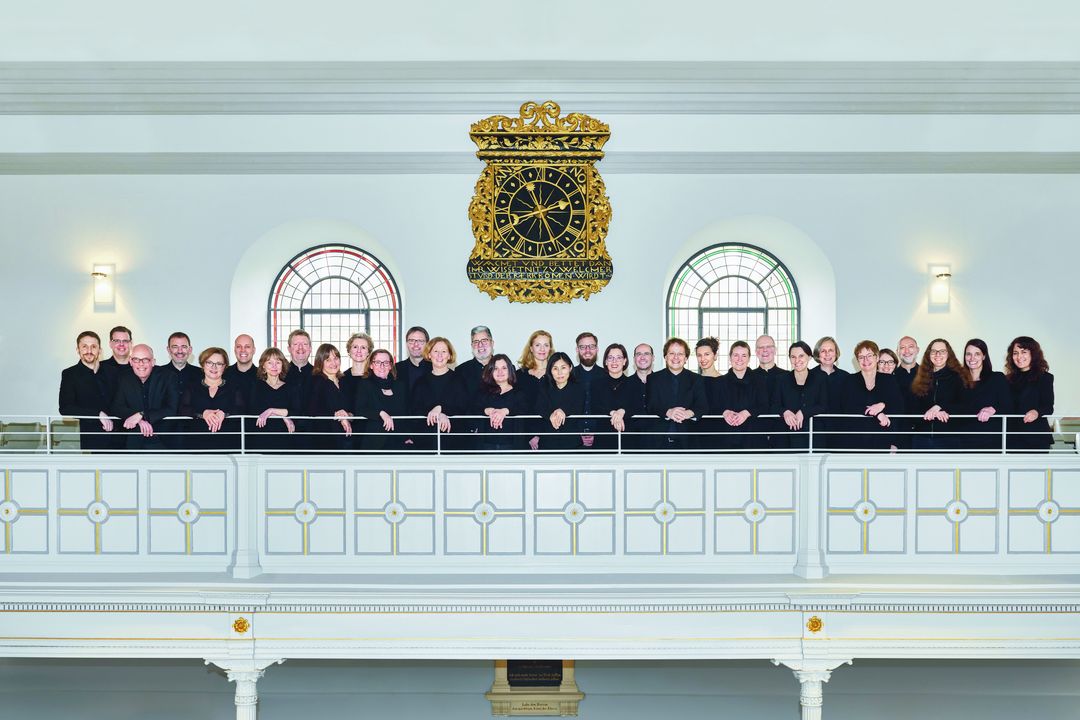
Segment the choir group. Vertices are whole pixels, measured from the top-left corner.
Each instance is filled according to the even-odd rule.
[[[698,372],[687,369],[691,348],[682,338],[667,339],[662,348],[664,368],[654,371],[654,348],[645,342],[629,349],[615,342],[601,350],[596,335],[585,331],[575,338],[574,358],[557,350],[550,332],[532,332],[517,360],[496,351],[490,329],[479,325],[470,332],[472,358],[460,364],[452,341],[414,326],[406,333],[407,357],[397,362],[365,333],[355,333],[344,346],[348,369],[337,346],[323,343],[313,352],[309,333],[295,329],[287,339],[288,356],[273,346],[256,358],[253,337],[241,334],[234,343],[234,364],[224,347],[207,347],[192,365],[190,337],[179,331],[168,338],[169,361],[157,366],[151,346],[133,343],[130,329],[119,325],[109,332],[110,359],[100,360],[101,342],[95,331],[83,331],[76,340],[79,362],[63,371],[59,394],[60,414],[80,417],[81,447],[91,450],[144,449],[234,451],[240,448],[257,451],[548,450],[599,449],[820,450],[1046,450],[1053,441],[1047,416],[1053,413],[1053,379],[1039,343],[1025,335],[1012,340],[1004,356],[1004,372],[994,371],[987,343],[975,338],[965,343],[961,360],[947,339],[932,339],[920,359],[917,340],[904,336],[894,352],[866,339],[855,346],[853,372],[840,368],[840,346],[829,336],[811,346],[799,340],[788,347],[789,370],[777,366],[775,341],[767,334],[758,338],[752,352],[749,343],[737,340],[727,350],[729,370],[721,375],[715,365],[720,346],[715,338],[702,338],[694,349]]]

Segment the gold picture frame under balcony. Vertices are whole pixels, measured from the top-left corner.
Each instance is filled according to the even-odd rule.
[[[579,703],[586,697],[577,685],[575,675],[575,660],[494,660],[494,682],[484,697],[491,702],[493,716],[577,716]]]

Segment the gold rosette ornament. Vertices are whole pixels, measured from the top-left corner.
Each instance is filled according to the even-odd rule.
[[[476,243],[467,265],[467,276],[478,288],[493,297],[505,296],[512,302],[566,302],[598,292],[612,279],[613,265],[605,245],[612,209],[595,162],[603,158],[602,148],[610,136],[609,126],[580,112],[560,116],[560,105],[550,101],[541,104],[526,102],[520,108],[520,117],[494,116],[473,123],[469,135],[478,148],[477,157],[486,162],[468,210]]]

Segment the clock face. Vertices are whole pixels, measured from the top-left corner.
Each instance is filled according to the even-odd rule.
[[[512,168],[509,174],[502,177],[496,190],[494,220],[496,232],[500,239],[498,251],[502,256],[539,258],[568,257],[584,257],[586,218],[585,214],[584,175],[579,168],[539,165]]]

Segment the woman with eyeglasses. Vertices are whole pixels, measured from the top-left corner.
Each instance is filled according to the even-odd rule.
[[[1010,418],[1007,423],[1009,449],[1023,451],[1047,451],[1053,441],[1048,417],[1054,412],[1054,377],[1049,371],[1049,367],[1039,343],[1031,337],[1021,336],[1014,339],[1009,345],[1005,372],[1013,399],[1013,414],[1022,414],[1021,418]]]
[[[308,415],[320,417],[335,417],[332,419],[311,421],[309,426],[315,434],[310,445],[317,450],[339,451],[352,449],[351,403],[347,395],[342,373],[340,353],[334,344],[324,343],[319,346],[315,354],[311,378],[308,384]]]
[[[698,419],[709,412],[703,377],[687,370],[686,365],[690,350],[688,344],[680,338],[670,338],[663,346],[665,368],[650,374],[646,388],[648,411],[660,418],[654,427],[658,437],[655,444],[662,449],[696,449],[699,444],[692,434],[697,428]]]
[[[1012,399],[1008,382],[1002,372],[994,371],[986,343],[982,339],[974,338],[966,342],[964,353],[964,370],[970,382],[961,389],[961,398],[964,414],[977,415],[974,419],[966,419],[960,426],[964,433],[960,438],[961,447],[977,450],[1001,450],[1003,445],[1002,416],[1012,413]]]
[[[597,449],[608,450],[617,448],[619,444],[615,433],[624,432],[627,428],[627,414],[633,403],[632,386],[626,373],[629,362],[627,349],[619,343],[612,343],[603,351],[602,360],[606,374],[593,381],[592,390],[592,414],[609,416],[609,421],[598,426],[593,448]]]
[[[888,348],[881,348],[878,363],[878,372],[883,374],[894,375],[899,362],[899,359],[895,352]]]
[[[807,449],[811,418],[828,411],[828,393],[824,374],[810,372],[808,365],[812,355],[812,351],[808,344],[799,340],[789,347],[789,359],[792,370],[778,379],[776,396],[774,400],[774,411],[781,416],[781,422],[789,432],[779,435],[780,446],[795,450]]]
[[[892,421],[888,414],[904,413],[904,403],[894,377],[878,372],[879,347],[873,341],[863,340],[855,348],[854,354],[858,364],[859,372],[846,376],[840,387],[838,402],[840,413],[859,417],[845,418],[831,422],[830,427],[839,430],[844,434],[831,436],[830,447],[857,451],[866,450],[896,450],[895,439],[890,429]]]
[[[530,441],[531,449],[556,450],[568,450],[582,447],[582,419],[573,417],[584,414],[585,396],[583,385],[572,377],[573,362],[565,352],[556,352],[550,358],[546,377],[537,394],[536,413],[541,417],[544,433],[536,442]]]
[[[912,414],[922,414],[922,420],[916,420],[912,448],[916,450],[938,450],[955,449],[961,446],[960,437],[954,433],[958,425],[949,421],[952,414],[961,414],[963,409],[962,391],[971,384],[970,377],[958,360],[950,344],[942,338],[935,338],[927,347],[911,384]]]
[[[188,450],[226,452],[240,449],[239,419],[228,419],[235,415],[243,414],[244,400],[240,386],[225,382],[223,375],[229,364],[228,351],[218,347],[210,347],[201,352],[198,359],[203,372],[203,379],[197,384],[189,383],[182,394],[179,407],[179,414],[193,418],[180,424],[188,431],[183,447]]]
[[[364,417],[362,425],[364,433],[360,440],[359,447],[364,450],[381,450],[398,451],[407,449],[413,443],[401,431],[399,418],[406,415],[409,407],[407,384],[405,380],[397,377],[392,354],[388,350],[378,349],[372,353],[369,359],[368,372],[357,386],[354,415]]]

